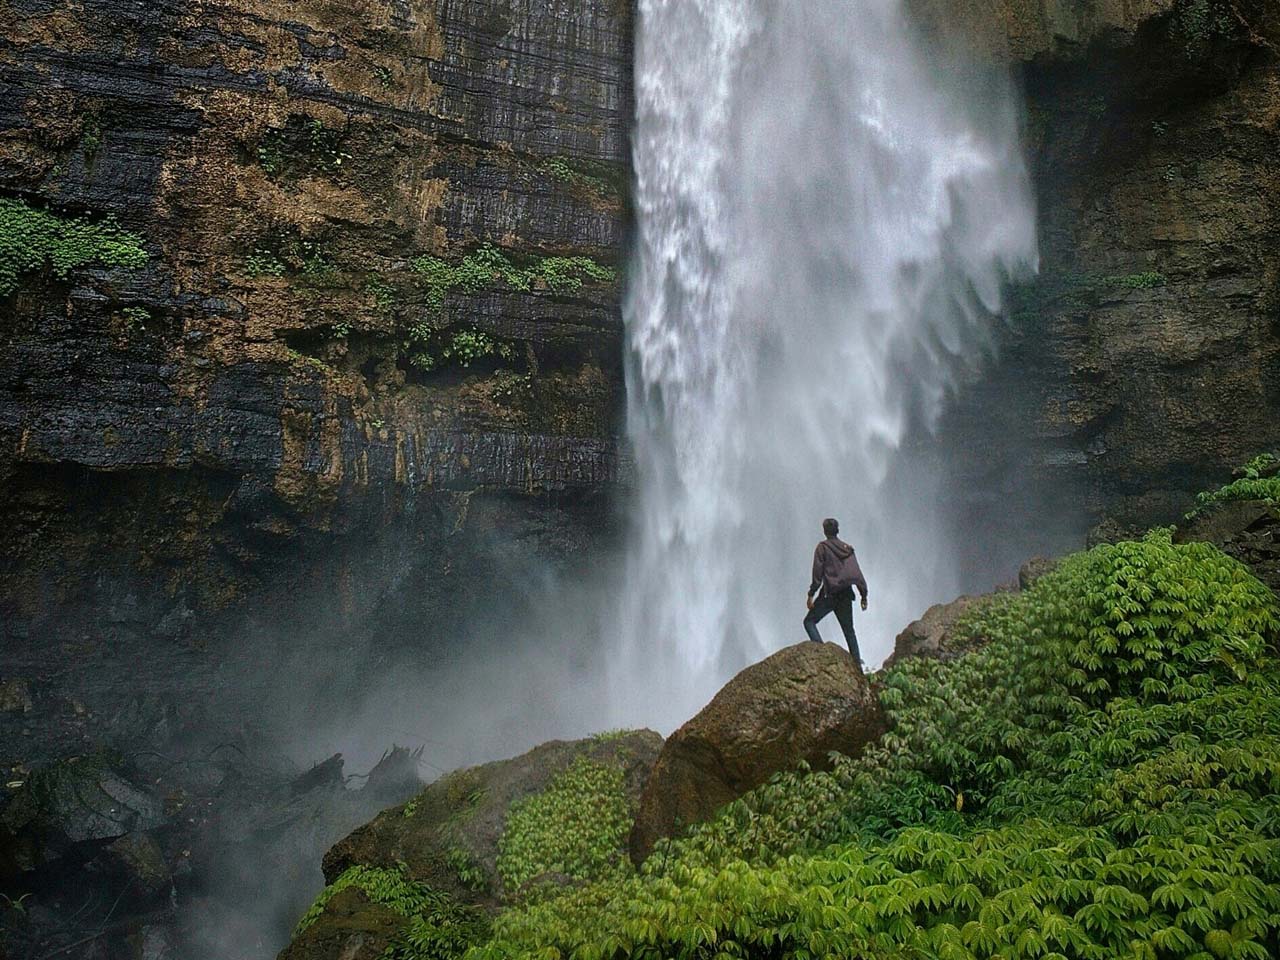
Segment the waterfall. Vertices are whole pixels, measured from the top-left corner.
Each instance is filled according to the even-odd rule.
[[[929,604],[952,598],[960,583],[943,506],[948,477],[931,435],[951,389],[988,356],[1006,281],[1037,266],[1034,205],[1019,140],[1019,101],[1008,77],[915,35],[900,0],[638,0],[635,159],[637,241],[624,310],[628,341],[628,428],[637,470],[634,528],[611,636],[614,701],[618,717],[673,725],[691,715],[737,668],[804,637],[801,626],[812,551],[827,515],[841,520],[841,537],[854,544],[870,584],[871,607],[854,620],[869,669],[890,652],[895,634]],[[842,639],[833,616],[820,625],[827,640]]]

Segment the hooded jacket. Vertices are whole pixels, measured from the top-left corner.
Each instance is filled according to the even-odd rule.
[[[867,585],[859,565],[853,547],[833,536],[821,541],[815,549],[812,572],[812,581],[807,594],[811,596],[822,587],[827,597],[841,590],[856,586],[862,599],[866,599],[868,594]]]

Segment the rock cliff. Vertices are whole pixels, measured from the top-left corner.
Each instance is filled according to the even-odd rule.
[[[994,57],[1012,59],[1027,98],[1027,133],[1039,211],[1041,270],[1035,282],[1017,291],[994,369],[962,391],[943,433],[951,436],[962,529],[1006,530],[1009,545],[1019,541],[1020,516],[1062,517],[1065,526],[1109,536],[1175,520],[1213,480],[1280,437],[1280,8],[1252,0],[1167,0],[1088,4],[918,0],[924,23],[963,22]],[[1014,569],[1017,550],[1009,549],[996,568]]]
[[[485,574],[473,557],[495,529],[517,554],[566,563],[609,527],[608,492],[620,474],[615,438],[622,380],[618,280],[627,223],[630,8],[613,0],[565,4],[233,0],[208,4],[16,1],[0,6],[0,517],[0,620],[9,671],[36,681],[69,656],[95,669],[62,681],[59,691],[104,711],[119,708],[118,697],[91,678],[142,671],[140,687],[214,695],[203,678],[211,663],[246,656],[256,671],[280,652],[251,638],[335,632],[350,637],[396,635],[417,650],[439,644]]]

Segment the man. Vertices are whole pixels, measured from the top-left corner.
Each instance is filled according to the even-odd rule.
[[[855,661],[862,665],[852,619],[853,588],[856,584],[861,596],[861,609],[865,611],[868,605],[868,588],[852,547],[838,538],[839,527],[837,519],[828,518],[823,521],[823,530],[826,538],[817,545],[813,560],[811,585],[808,590],[806,603],[808,612],[803,622],[809,640],[822,643],[816,624],[830,612],[834,612],[843,632],[848,649]]]

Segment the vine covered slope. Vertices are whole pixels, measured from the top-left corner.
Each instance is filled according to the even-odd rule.
[[[1140,540],[1103,545],[1071,557],[1024,592],[996,594],[972,605],[957,629],[970,652],[950,661],[910,659],[880,674],[877,687],[892,730],[856,761],[841,757],[831,771],[781,773],[681,839],[662,841],[638,872],[603,871],[595,880],[512,900],[464,949],[396,955],[471,958],[783,958],[839,957],[1268,958],[1280,953],[1280,606],[1248,568],[1207,543],[1175,543],[1169,530],[1157,529]]]

